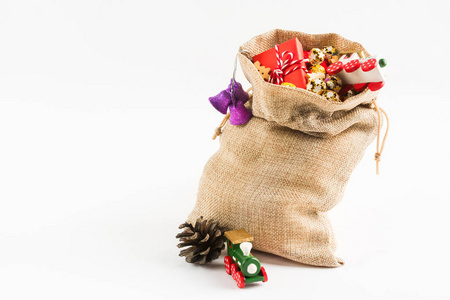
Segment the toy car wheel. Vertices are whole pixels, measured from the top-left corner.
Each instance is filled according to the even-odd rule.
[[[351,73],[355,71],[360,68],[360,61],[356,59],[354,60],[353,60],[344,65],[344,69],[347,73]]]
[[[327,73],[330,75],[334,75],[342,71],[343,67],[343,63],[339,61],[330,65],[327,69]]]
[[[373,82],[369,83],[368,88],[372,91],[376,91],[382,88],[383,87],[385,82],[383,81],[381,82]]]
[[[362,91],[366,88],[368,84],[366,83],[361,83],[357,84],[354,84],[353,88],[358,92]]]
[[[237,280],[236,279],[236,275],[238,271],[238,267],[234,262],[231,266],[231,273],[233,277],[233,279]]]
[[[231,273],[231,268],[232,258],[229,256],[225,256],[224,260],[225,268],[226,273],[230,275]]]
[[[240,271],[236,273],[236,279],[235,279],[237,283],[237,285],[240,289],[241,288],[245,287],[245,278],[242,272]]]
[[[261,272],[264,278],[263,282],[267,282],[268,281],[268,277],[264,267],[261,267]]]

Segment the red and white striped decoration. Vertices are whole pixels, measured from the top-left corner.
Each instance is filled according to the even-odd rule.
[[[276,56],[277,60],[277,68],[273,69],[269,78],[269,82],[274,84],[281,85],[284,81],[284,77],[293,72],[301,68],[307,71],[303,63],[309,61],[308,59],[298,60],[294,60],[293,57],[294,57],[293,53],[289,51],[284,51],[280,56],[280,51],[278,45],[275,45]],[[293,69],[285,70],[293,66]]]

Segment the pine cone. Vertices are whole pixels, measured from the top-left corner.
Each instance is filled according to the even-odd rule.
[[[204,264],[209,263],[219,257],[221,252],[225,247],[225,242],[226,238],[224,235],[224,231],[219,225],[219,223],[212,220],[204,220],[202,216],[196,220],[194,227],[190,222],[185,222],[178,227],[185,230],[181,233],[177,234],[176,237],[180,239],[181,243],[177,244],[178,248],[189,246],[191,247],[181,250],[179,256],[185,256],[186,262],[200,264]]]

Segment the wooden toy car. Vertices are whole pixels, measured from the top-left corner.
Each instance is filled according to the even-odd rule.
[[[253,256],[250,251],[251,251],[253,238],[250,234],[243,229],[224,232],[227,239],[227,255],[224,260],[226,273],[231,274],[234,280],[236,281],[239,288],[243,288],[248,283],[257,282],[261,281],[265,283],[268,279],[265,269],[261,265],[258,259]]]
[[[344,85],[355,85],[355,89],[363,89],[367,86],[372,92],[380,89],[384,86],[385,78],[384,74],[387,63],[385,59],[376,56],[364,58],[362,58],[356,53],[344,55],[336,62],[327,67],[327,73],[331,75],[337,75],[342,81]]]

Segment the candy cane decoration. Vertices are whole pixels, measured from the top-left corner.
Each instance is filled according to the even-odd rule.
[[[302,63],[309,61],[308,59],[298,60],[293,60],[294,54],[289,51],[284,51],[280,56],[280,53],[278,45],[275,45],[276,56],[277,60],[277,66],[271,73],[269,78],[269,82],[274,84],[281,85],[284,81],[284,77],[293,72],[301,68],[306,71],[306,67]],[[294,66],[294,67],[288,70],[285,69]],[[288,56],[285,60],[282,59]]]

